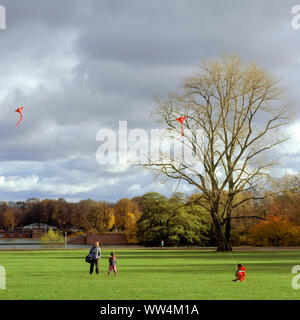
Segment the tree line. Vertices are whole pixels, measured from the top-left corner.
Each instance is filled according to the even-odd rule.
[[[216,246],[218,241],[213,221],[209,211],[205,209],[205,203],[198,203],[205,200],[198,192],[188,196],[182,193],[174,193],[170,198],[156,192],[151,192],[131,199],[125,198],[121,199],[115,203],[110,203],[105,201],[83,200],[77,203],[71,203],[61,198],[57,200],[47,199],[34,203],[18,202],[16,207],[0,206],[0,229],[10,230],[34,223],[45,223],[51,226],[55,226],[64,231],[74,228],[78,231],[85,232],[105,233],[110,232],[124,232],[129,243],[140,243],[146,245],[159,245],[162,239],[166,246],[182,246],[187,245]],[[264,190],[259,197],[252,197],[248,190],[240,194],[234,201],[242,204],[234,208],[232,214],[232,245],[283,246],[300,245],[300,175],[286,175],[282,178],[274,179],[270,182],[270,190]],[[225,226],[220,227],[225,239]],[[227,194],[224,190],[222,197],[226,198]]]

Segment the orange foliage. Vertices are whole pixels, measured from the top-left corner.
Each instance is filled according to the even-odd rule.
[[[300,227],[293,224],[282,215],[268,215],[266,221],[262,221],[255,226],[249,230],[248,240],[249,244],[257,246],[293,246],[300,245]]]

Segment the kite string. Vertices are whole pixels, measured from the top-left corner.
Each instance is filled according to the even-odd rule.
[[[78,204],[77,209],[78,207],[82,215],[83,216],[90,227],[92,229],[93,229],[91,225],[83,212],[79,205]]]
[[[233,262],[234,266],[236,266],[236,263],[232,253],[230,249],[229,245],[227,241],[221,225],[218,218],[215,220],[217,220],[222,233],[224,239],[229,253]]]
[[[77,209],[78,207],[81,213],[84,217],[86,221],[89,225],[92,231],[92,229],[93,229],[90,223],[86,217],[83,211],[79,205],[78,204]],[[99,245],[102,249],[103,246],[101,242],[99,242]]]

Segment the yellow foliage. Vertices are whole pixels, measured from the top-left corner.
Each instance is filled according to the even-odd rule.
[[[47,246],[51,246],[50,247],[57,245],[62,245],[64,242],[64,237],[60,234],[59,233],[54,231],[50,228],[48,232],[41,237],[41,243]]]
[[[113,229],[116,223],[115,216],[113,210],[112,211],[109,218],[108,224],[108,228],[109,230]]]
[[[126,214],[125,221],[125,235],[127,239],[128,243],[134,244],[138,243],[138,239],[137,235],[138,231],[137,220],[136,216],[133,213],[129,212]]]

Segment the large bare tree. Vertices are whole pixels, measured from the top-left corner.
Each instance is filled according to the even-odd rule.
[[[196,165],[191,165],[190,161],[185,161],[185,155],[177,157],[178,152],[161,153],[160,158],[152,159],[142,165],[168,178],[187,182],[197,188],[200,196],[197,201],[209,211],[213,222],[218,243],[218,251],[224,251],[231,250],[231,224],[233,209],[246,201],[255,199],[255,191],[262,178],[268,174],[268,170],[277,163],[269,150],[288,139],[282,133],[281,127],[289,123],[288,106],[284,104],[283,91],[273,76],[253,63],[245,65],[237,56],[229,55],[216,60],[204,62],[199,71],[192,76],[183,80],[180,93],[169,95],[167,99],[157,99],[158,105],[155,111],[167,129],[169,138],[174,139],[176,144],[191,152]],[[176,119],[185,115],[184,128],[184,136],[180,139],[180,124]],[[251,192],[251,196],[237,200],[246,191]]]

